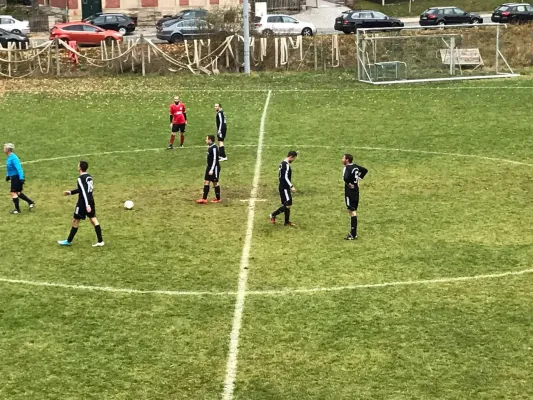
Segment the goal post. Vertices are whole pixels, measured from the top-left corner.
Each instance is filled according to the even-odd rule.
[[[472,79],[484,79],[520,76],[514,72],[501,51],[501,31],[507,26],[500,24],[487,23],[470,25],[449,25],[433,27],[375,28],[358,29],[356,33],[356,59],[357,69],[356,74],[359,81],[374,84],[387,84],[429,82]]]

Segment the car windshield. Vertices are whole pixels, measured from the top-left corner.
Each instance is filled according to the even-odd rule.
[[[501,6],[496,10],[501,11],[505,11],[509,9],[509,7],[507,6],[501,5],[503,6]]]
[[[427,15],[428,14],[432,14],[437,12],[437,10],[435,9],[428,9],[423,13]]]

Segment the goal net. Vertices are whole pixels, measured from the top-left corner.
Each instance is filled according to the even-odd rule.
[[[478,25],[464,25],[429,27],[387,28],[386,30],[378,28],[357,30],[356,40],[357,52],[357,76],[360,81],[375,84],[410,83],[452,80],[512,77],[517,76],[505,58],[500,47],[502,41],[501,34],[506,25],[494,24],[480,24]]]

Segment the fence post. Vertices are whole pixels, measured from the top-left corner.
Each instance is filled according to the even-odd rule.
[[[314,35],[314,67],[315,71],[318,70],[318,62],[317,45],[317,37],[318,36]]]
[[[10,78],[11,76],[11,49],[12,43],[8,42],[7,45],[8,43],[8,74]]]
[[[236,40],[235,45],[235,62],[236,72],[238,73],[240,69],[239,66],[239,55],[238,51],[239,47],[239,38],[237,34],[234,35],[236,36],[234,36]]]
[[[60,63],[59,44],[59,39],[55,39],[55,43],[56,61],[56,74],[59,78],[60,74]]]
[[[141,51],[141,58],[142,74],[143,78],[145,75],[145,64],[144,45],[144,37],[142,33],[140,37]]]

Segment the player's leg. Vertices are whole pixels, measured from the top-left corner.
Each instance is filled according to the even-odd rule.
[[[281,205],[278,209],[272,212],[269,217],[270,217],[270,222],[275,225],[276,218],[279,214],[284,213],[286,209],[285,203],[287,200],[286,194],[284,189],[280,187],[279,190]]]
[[[184,143],[184,141],[185,135],[184,137],[185,129],[186,124],[181,124],[179,125],[180,137],[180,147],[183,147]]]
[[[92,217],[91,219],[90,217],[90,221],[93,226],[94,227],[97,238],[97,243],[92,246],[94,247],[100,247],[104,246],[104,242],[103,240],[101,227],[96,217]],[[94,213],[94,208],[93,211]]]
[[[23,190],[22,186],[21,184],[21,189],[19,193],[17,193],[18,197],[24,201],[25,201],[29,204],[30,210],[33,209],[35,203],[28,197],[24,194],[22,190]]]
[[[357,239],[357,215],[358,201],[358,197],[353,197],[345,196],[345,200],[347,211],[350,216],[350,220],[351,226],[350,233],[346,236],[345,240],[353,240]]]
[[[176,134],[178,130],[178,126],[176,124],[172,124],[171,130],[171,134],[168,147],[166,148],[169,149],[173,149],[173,144],[175,140]]]
[[[209,170],[207,168],[206,171],[204,178],[203,194],[201,199],[197,200],[196,201],[197,204],[206,204],[207,202],[207,198],[209,193],[210,187],[210,182],[211,180],[209,174],[208,175]]]
[[[19,176],[12,176],[10,179],[11,184],[10,193],[14,206],[14,210],[11,211],[11,214],[17,214],[21,212],[20,208],[19,199],[18,193],[20,193],[22,189],[22,185],[18,177]]]
[[[218,136],[218,144],[220,157],[219,158],[220,161],[225,161],[227,160],[227,156],[226,156],[224,144],[225,136],[225,132],[222,132],[216,136]]]
[[[221,189],[219,184],[220,172],[220,167],[215,167],[213,178],[213,184],[215,195],[215,199],[211,201],[214,203],[218,203],[221,202],[221,195],[220,197]]]
[[[11,212],[11,214],[17,214],[21,212],[20,208],[19,199],[17,192],[13,192],[13,190],[10,194],[14,205],[14,209]]]
[[[71,230],[70,230],[68,238],[65,240],[58,241],[58,245],[59,244],[63,246],[70,246],[78,230],[79,224],[80,219],[81,217],[77,215],[78,210],[77,206],[75,213],[72,223]]]

